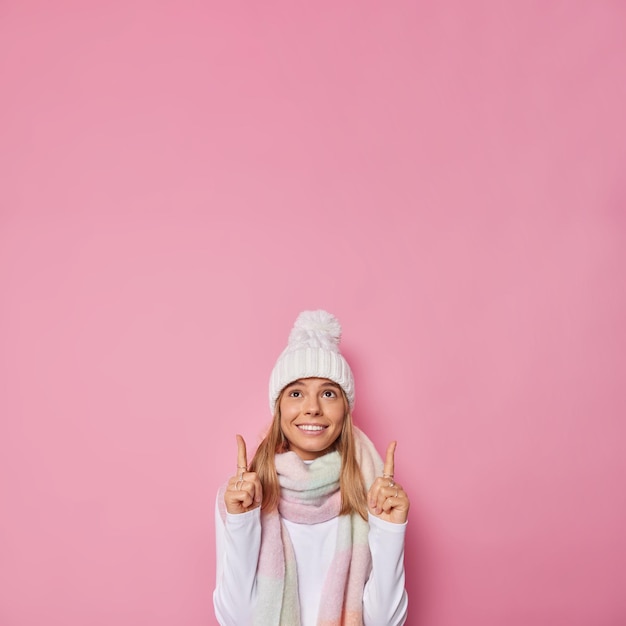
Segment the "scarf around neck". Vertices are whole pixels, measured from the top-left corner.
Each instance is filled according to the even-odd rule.
[[[261,513],[261,545],[257,570],[257,605],[253,622],[258,626],[300,626],[300,618],[295,555],[287,530],[282,522],[283,518],[299,524],[315,524],[338,517],[336,549],[323,586],[322,599],[318,612],[318,626],[359,626],[363,625],[362,612],[363,589],[371,571],[371,558],[368,542],[369,525],[358,513],[340,516],[341,496],[339,486],[341,458],[338,452],[329,453],[309,463],[304,463],[294,451],[275,455],[275,463],[281,489],[278,510]],[[383,469],[383,463],[374,446],[362,431],[354,427],[356,455],[367,490]]]

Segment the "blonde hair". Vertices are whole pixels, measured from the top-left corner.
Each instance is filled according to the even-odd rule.
[[[342,388],[345,410],[341,433],[335,441],[330,451],[338,450],[341,458],[340,483],[341,502],[340,515],[358,514],[367,521],[367,497],[363,477],[356,458],[356,450],[352,419],[347,398]],[[275,404],[274,417],[270,428],[258,447],[250,464],[250,471],[258,474],[263,490],[262,511],[269,512],[276,510],[280,499],[280,486],[274,460],[275,454],[283,453],[289,450],[289,443],[282,431],[281,426],[280,401],[282,397],[282,390]]]

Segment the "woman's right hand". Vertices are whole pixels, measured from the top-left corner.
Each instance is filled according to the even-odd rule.
[[[237,462],[237,474],[229,479],[227,488],[224,495],[224,499],[227,512],[233,514],[238,514],[250,511],[260,506],[262,502],[262,487],[259,479],[256,473],[247,471],[248,466],[247,461],[246,445],[242,435],[236,435],[238,451]]]

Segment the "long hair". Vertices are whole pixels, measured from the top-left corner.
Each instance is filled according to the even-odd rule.
[[[341,502],[340,515],[358,513],[363,519],[367,520],[367,497],[363,477],[356,458],[356,449],[352,418],[345,393],[341,389],[345,408],[341,433],[338,437],[329,451],[337,450],[341,458],[340,483]],[[280,499],[280,488],[274,460],[275,454],[283,453],[289,450],[289,443],[282,431],[281,426],[280,401],[282,397],[282,391],[276,402],[273,421],[269,430],[258,447],[250,464],[250,472],[256,472],[262,486],[263,493],[262,510],[268,512],[276,510]]]

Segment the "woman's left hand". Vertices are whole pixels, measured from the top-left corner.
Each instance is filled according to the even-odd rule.
[[[368,495],[368,509],[371,514],[385,521],[401,524],[406,522],[410,505],[408,497],[400,485],[394,482],[394,455],[397,443],[393,441],[389,445],[386,452],[386,458],[382,477],[378,477],[371,486]]]

